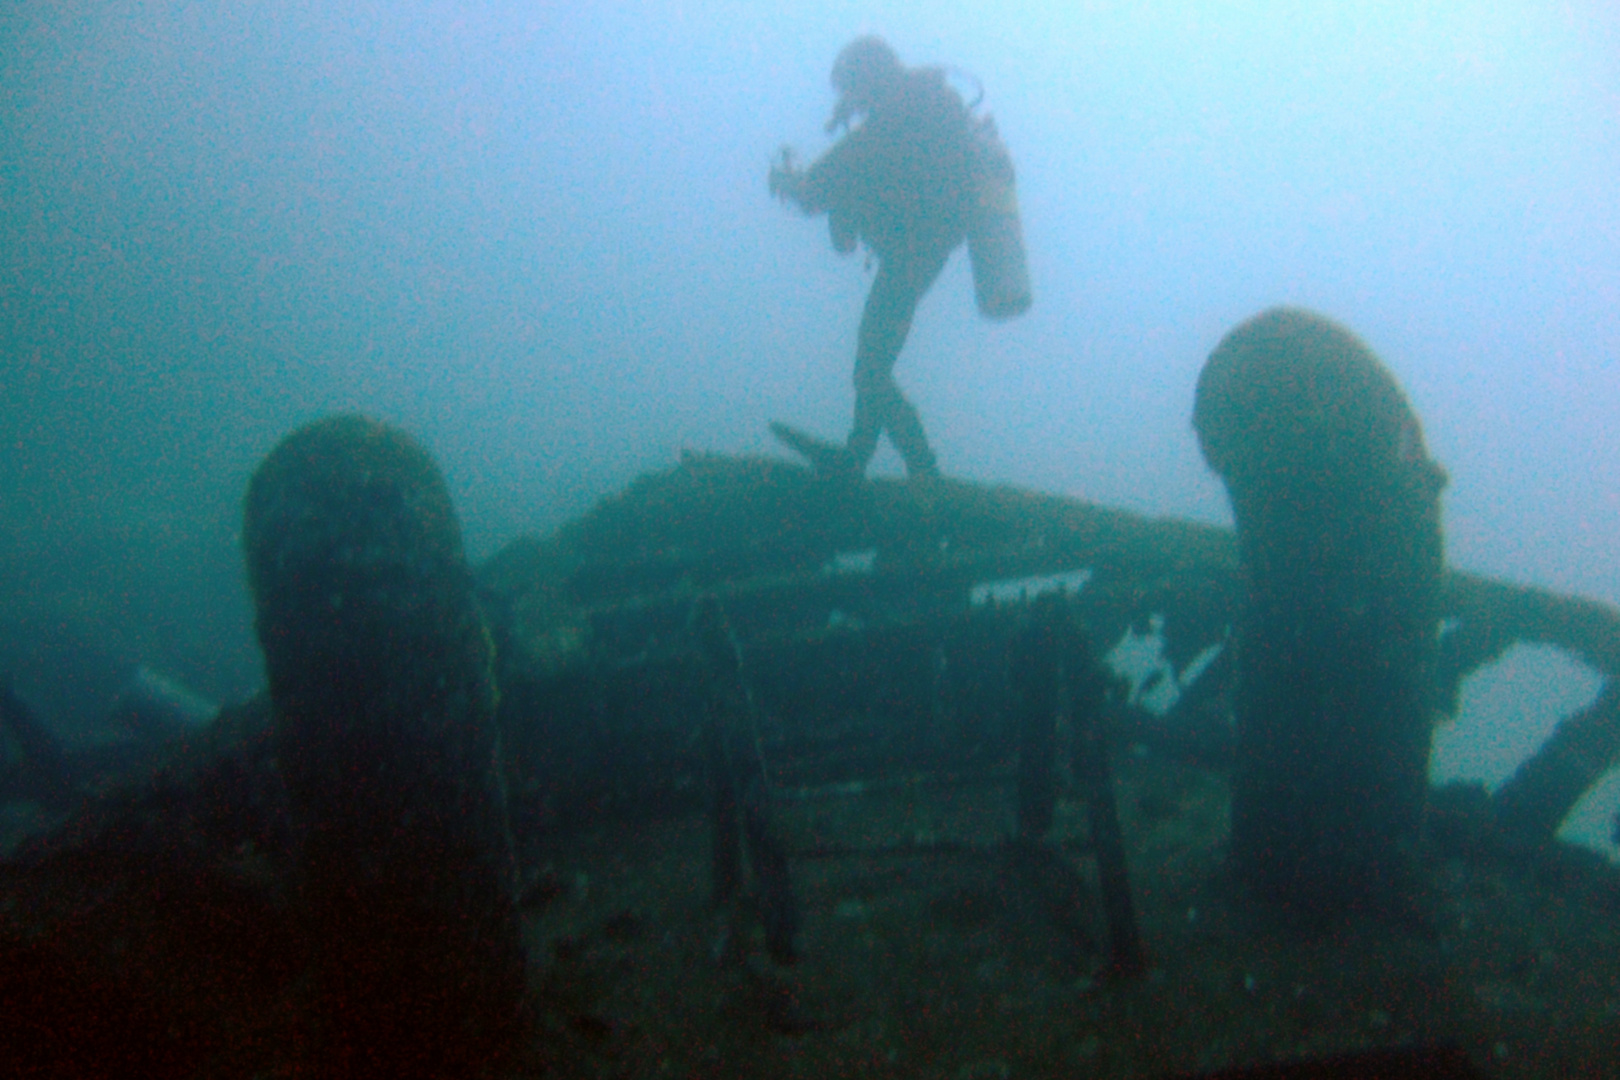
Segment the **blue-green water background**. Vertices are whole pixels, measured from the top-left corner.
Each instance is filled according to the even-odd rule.
[[[820,151],[832,56],[856,32],[883,32],[910,63],[951,63],[978,77],[1016,161],[1037,305],[1008,325],[976,318],[963,253],[925,301],[899,369],[950,474],[1069,493],[1153,513],[1226,520],[1223,492],[1203,467],[1187,423],[1198,367],[1225,329],[1275,302],[1305,304],[1348,323],[1394,368],[1424,418],[1433,453],[1452,472],[1445,514],[1450,559],[1468,569],[1620,602],[1620,199],[1620,19],[1607,3],[845,3],[179,2],[15,2],[0,12],[0,605],[169,670],[220,699],[248,694],[260,678],[235,544],[241,492],[254,463],[294,424],[332,409],[360,409],[409,427],[445,467],[475,558],[523,531],[548,529],[684,448],[765,452],[773,417],[834,435],[847,424],[852,343],[868,272],[831,252],[824,230],[769,200],[763,173],[780,144]],[[1548,657],[1518,656],[1492,685],[1474,687],[1465,725],[1445,731],[1438,769],[1498,778],[1591,683]]]

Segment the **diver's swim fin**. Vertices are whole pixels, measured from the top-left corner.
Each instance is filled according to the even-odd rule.
[[[853,475],[857,470],[853,455],[841,444],[825,440],[783,422],[773,420],[769,425],[770,432],[781,443],[805,459],[817,473],[832,475]]]

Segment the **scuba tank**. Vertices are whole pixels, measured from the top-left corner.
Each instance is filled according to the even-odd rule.
[[[1008,151],[1000,139],[993,120],[989,115],[973,120],[973,205],[967,236],[977,307],[981,314],[992,319],[1008,319],[1023,313],[1032,305],[1032,295],[1019,215],[1013,165]]]

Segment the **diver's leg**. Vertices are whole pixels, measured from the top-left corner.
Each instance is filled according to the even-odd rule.
[[[932,475],[938,471],[918,414],[902,395],[892,373],[911,326],[918,302],[942,271],[951,249],[929,251],[919,257],[881,263],[867,300],[859,329],[854,379],[856,394],[855,418],[847,446],[856,467],[862,471],[874,453],[879,434],[886,429],[911,475]]]
[[[854,375],[855,402],[853,423],[846,446],[857,470],[863,471],[875,452],[879,436],[888,423],[893,404],[900,396],[892,378],[892,370],[908,333],[919,294],[911,287],[904,270],[891,263],[882,261],[867,297],[859,327]]]
[[[894,393],[895,401],[890,407],[887,427],[890,439],[906,465],[908,477],[934,477],[938,475],[937,461],[927,439],[926,434],[915,407],[901,395],[896,386]]]
[[[911,326],[918,302],[942,270],[950,251],[931,251],[922,255],[881,262],[864,308],[859,330],[854,378],[856,400],[854,421],[847,445],[856,466],[863,471],[875,450],[879,434],[888,428],[893,439],[895,422],[906,425],[914,445],[922,430],[915,413],[905,401],[891,375]]]

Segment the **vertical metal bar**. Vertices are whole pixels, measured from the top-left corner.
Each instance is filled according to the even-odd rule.
[[[1075,779],[1084,790],[1091,835],[1109,935],[1112,973],[1131,978],[1146,969],[1145,956],[1134,911],[1123,837],[1120,827],[1105,724],[1106,676],[1083,631],[1068,618],[1064,609],[1062,664],[1071,718],[1072,744],[1071,757]]]
[[[1034,601],[1027,626],[1015,637],[1009,664],[1019,745],[1017,776],[1017,838],[1022,842],[1038,842],[1050,829],[1054,815],[1056,792],[1054,761],[1058,696],[1057,627],[1063,614],[1056,597],[1048,595]]]
[[[741,877],[741,835],[739,829],[736,783],[724,747],[722,707],[711,698],[704,721],[703,735],[711,785],[711,900],[716,907],[730,903],[738,893]]]
[[[694,613],[695,628],[711,680],[710,706],[711,756],[716,782],[714,873],[717,899],[731,899],[741,879],[738,863],[739,828],[759,890],[767,950],[776,962],[791,963],[796,957],[795,941],[800,920],[786,853],[772,822],[769,787],[758,739],[758,726],[754,701],[744,678],[740,651],[721,606],[713,596],[700,600]]]

